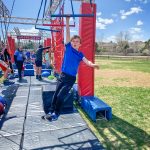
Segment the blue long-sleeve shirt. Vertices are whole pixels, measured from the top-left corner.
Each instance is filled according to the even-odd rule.
[[[25,59],[25,57],[23,52],[19,50],[16,50],[14,56],[14,58],[16,63],[19,61],[24,61]]]

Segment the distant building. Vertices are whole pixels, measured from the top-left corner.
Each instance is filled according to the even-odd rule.
[[[98,42],[98,44],[99,48],[103,50],[103,52],[118,53],[121,51],[118,49],[118,44],[111,41],[112,42]],[[145,46],[145,42],[141,41],[135,41],[133,42],[129,42],[129,49],[128,47],[129,53],[139,53],[144,46]]]
[[[109,42],[98,42],[98,46],[106,52],[116,52],[116,50],[117,44],[112,42],[113,41]]]

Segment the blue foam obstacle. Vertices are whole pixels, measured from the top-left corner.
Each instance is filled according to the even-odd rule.
[[[26,64],[25,67],[27,69],[33,69],[33,64]]]
[[[112,108],[107,104],[100,99],[96,97],[90,96],[85,96],[81,97],[81,105],[82,107],[92,120],[96,122],[97,116],[100,112],[107,120],[111,120],[112,118]]]
[[[51,69],[42,69],[42,73],[46,71],[50,73],[51,75]]]
[[[34,76],[34,69],[25,69],[24,72],[24,76]]]
[[[46,77],[50,76],[50,72],[46,71],[42,72],[41,76],[42,74],[42,77]]]
[[[46,65],[44,64],[42,64],[42,69],[46,69]]]

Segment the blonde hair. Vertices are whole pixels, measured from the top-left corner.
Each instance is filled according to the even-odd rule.
[[[72,36],[70,41],[72,41],[74,39],[79,39],[81,44],[81,39],[79,35],[75,35],[73,36]]]

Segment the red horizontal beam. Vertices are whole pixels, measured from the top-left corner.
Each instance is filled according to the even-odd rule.
[[[41,40],[41,36],[27,36],[21,35],[16,37],[18,38],[16,39],[24,39],[37,40]]]
[[[58,27],[66,26],[66,24],[43,24],[43,26],[50,26],[55,27],[58,26],[56,27],[60,26]],[[68,25],[71,27],[75,27],[75,23],[74,25]]]

